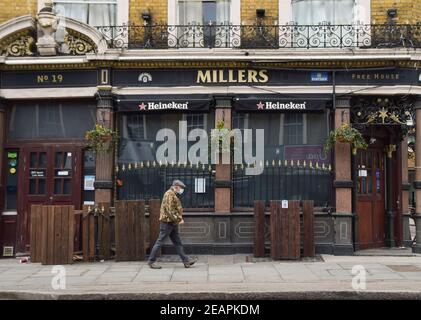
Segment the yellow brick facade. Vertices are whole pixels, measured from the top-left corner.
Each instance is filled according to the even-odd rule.
[[[29,14],[35,15],[37,11],[37,0],[0,0],[0,23],[2,23],[16,17]]]
[[[421,0],[371,0],[371,20],[377,24],[384,23],[387,19],[387,9],[394,8],[398,9],[397,23],[414,23],[421,22]],[[150,10],[153,21],[157,23],[166,23],[168,15],[168,0],[129,0],[129,21],[136,24],[144,24],[141,15],[141,11]],[[256,22],[256,9],[265,9],[265,15],[264,22],[270,24],[277,23],[279,14],[279,5],[277,0],[241,0],[241,21],[245,24],[252,24]],[[0,23],[4,22],[18,16],[29,14],[35,15],[37,10],[37,0],[0,0]],[[290,0],[278,0],[280,1],[292,1]]]
[[[252,24],[256,22],[256,9],[265,9],[265,15],[264,22],[268,24],[272,24],[278,22],[278,14],[279,6],[278,1],[270,0],[241,0],[241,21],[245,24]]]
[[[131,23],[138,24],[143,24],[144,22],[141,17],[141,13],[148,9],[151,14],[153,21],[157,23],[167,23],[168,11],[167,12],[168,4],[168,0],[130,0],[129,5],[129,18]]]
[[[417,22],[421,22],[421,0],[373,0],[371,3],[371,12],[372,22],[379,23],[383,23],[387,21],[387,10],[390,8],[397,8],[397,18],[396,22],[402,24],[407,24],[405,23],[413,24]]]

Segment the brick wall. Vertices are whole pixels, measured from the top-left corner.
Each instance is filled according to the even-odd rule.
[[[0,23],[2,23],[19,16],[30,14],[35,15],[37,11],[37,0],[0,0]]]
[[[265,9],[265,15],[264,22],[270,24],[278,21],[278,10],[279,8],[278,1],[270,0],[241,0],[241,21],[246,24],[252,24],[256,22],[256,9]],[[284,1],[286,0],[279,0]]]
[[[130,0],[129,5],[130,6],[129,13],[129,18],[130,22],[137,24],[142,24],[145,22],[141,18],[141,12],[149,9],[152,17],[153,22],[160,23],[167,23],[167,0]]]
[[[372,0],[371,7],[372,21],[375,21],[377,25],[377,23],[382,23],[386,22],[387,18],[387,10],[390,8],[397,8],[397,23],[408,23],[412,24],[417,22],[421,22],[421,0]]]

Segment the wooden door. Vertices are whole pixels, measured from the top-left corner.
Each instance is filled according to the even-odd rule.
[[[23,147],[20,175],[20,182],[22,193],[20,197],[18,212],[19,212],[19,227],[21,231],[18,236],[18,249],[25,251],[29,250],[30,212],[31,204],[70,205],[74,205],[77,210],[81,205],[81,178],[82,166],[81,161],[82,149],[72,146],[55,146],[27,147]]]
[[[360,249],[364,249],[380,247],[384,247],[385,235],[385,155],[382,147],[371,147],[366,150],[360,150],[357,155],[358,184],[357,189],[357,207]]]

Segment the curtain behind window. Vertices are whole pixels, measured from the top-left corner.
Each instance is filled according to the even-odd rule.
[[[205,47],[210,46],[225,47],[230,40],[230,35],[229,28],[223,27],[215,27],[215,25],[228,25],[230,22],[230,12],[231,0],[201,1],[203,0],[189,0],[187,1],[179,1],[178,6],[179,6],[178,23],[180,26],[177,31],[179,42],[179,46],[184,47]],[[213,27],[209,27],[211,23]]]
[[[197,25],[201,25],[202,23],[202,1],[180,1],[179,4],[179,25],[186,25],[190,24]]]
[[[318,24],[322,22],[328,22],[331,24],[352,24],[354,19],[354,10],[355,0],[292,0],[293,21],[301,25],[311,25]]]
[[[220,1],[216,1],[216,9],[217,15],[216,20],[217,24],[230,24],[230,7],[231,1],[229,0],[218,0]]]
[[[116,23],[117,3],[115,0],[115,4],[109,3],[95,3],[96,1],[89,0],[85,0],[86,3],[66,3],[58,1],[54,2],[55,6],[55,10],[61,15],[67,17],[86,23],[92,26],[114,26]]]

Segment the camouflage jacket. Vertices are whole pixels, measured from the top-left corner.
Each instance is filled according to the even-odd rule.
[[[159,220],[165,222],[169,222],[177,224],[181,222],[182,220],[183,208],[180,200],[172,189],[170,189],[165,192],[161,205],[160,212],[160,216]]]

